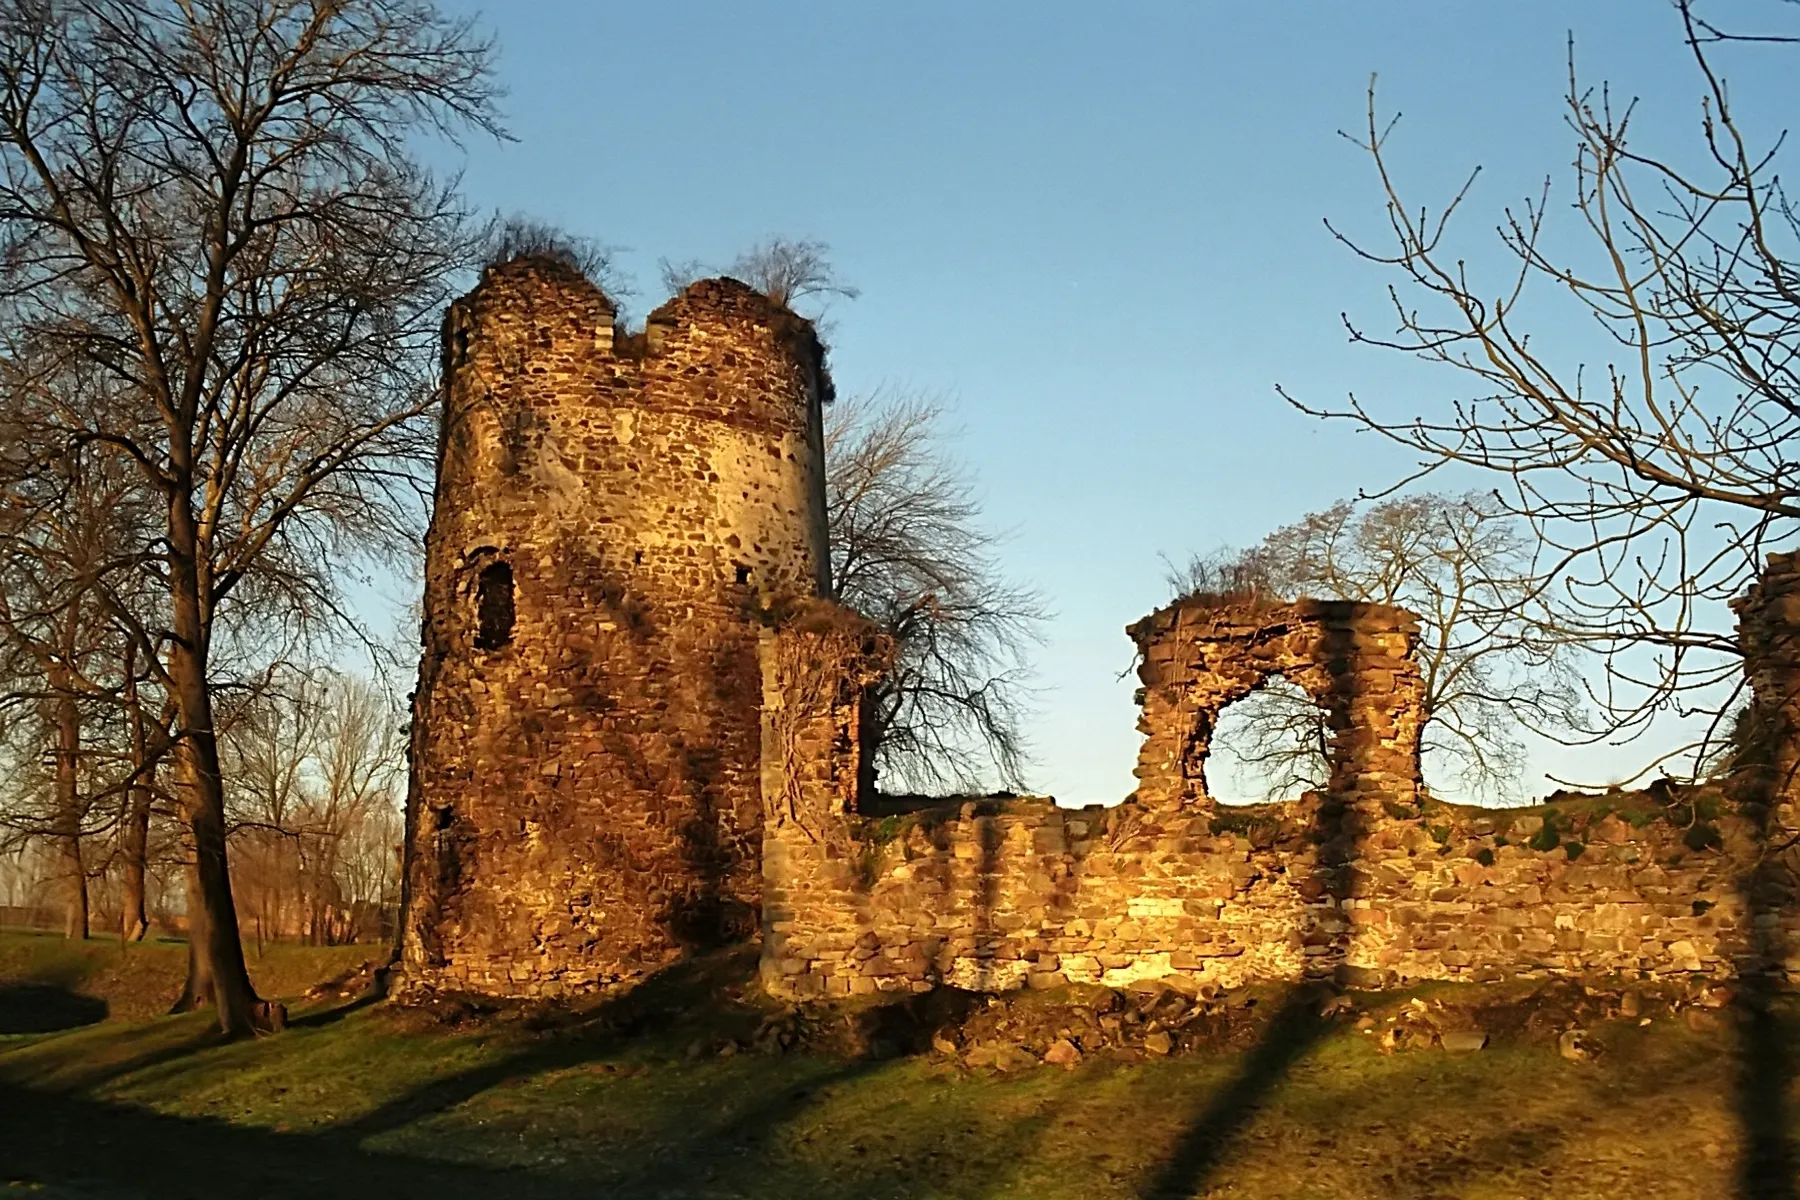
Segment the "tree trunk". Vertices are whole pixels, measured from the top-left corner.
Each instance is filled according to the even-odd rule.
[[[86,872],[82,856],[82,816],[79,789],[80,713],[78,704],[69,688],[71,681],[53,673],[52,683],[60,693],[56,708],[57,740],[55,775],[57,832],[56,839],[64,881],[64,933],[70,939],[86,939],[89,935],[89,901]]]
[[[184,668],[186,655],[176,655],[173,674],[181,697],[182,733],[186,743],[182,759],[187,806],[186,817],[193,843],[198,912],[189,913],[197,935],[193,943],[211,980],[212,997],[222,1031],[230,1037],[253,1033],[258,1000],[248,977],[228,871],[223,791],[216,740],[212,726],[210,700],[203,680]]]
[[[150,788],[135,786],[128,790],[126,819],[123,831],[121,921],[120,935],[124,941],[141,941],[148,934],[146,885],[148,832],[150,810]]]
[[[134,648],[126,657],[126,695],[131,741],[131,765],[135,780],[127,791],[125,820],[122,832],[122,859],[121,938],[125,941],[141,941],[147,934],[146,884],[148,835],[151,800],[147,738],[136,685]]]
[[[189,513],[185,530],[179,520],[173,522],[175,562],[171,571],[171,615],[174,628],[168,667],[182,740],[181,765],[185,817],[192,841],[197,905],[190,910],[190,924],[196,927],[191,941],[207,975],[221,1030],[229,1037],[254,1033],[260,1004],[247,973],[228,871],[223,782],[207,672],[207,634],[193,552],[196,543]]]
[[[172,1014],[192,1011],[211,1005],[213,992],[211,976],[207,960],[201,949],[205,942],[204,930],[204,907],[201,900],[197,874],[191,861],[184,873],[186,885],[188,936],[188,971],[183,991],[171,1010]]]
[[[59,837],[64,878],[65,901],[64,906],[64,933],[68,939],[85,939],[89,937],[89,901],[86,875],[82,857],[81,838],[77,835]]]

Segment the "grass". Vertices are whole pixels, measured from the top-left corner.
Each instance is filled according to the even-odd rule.
[[[138,1021],[166,1013],[180,994],[185,978],[187,958],[186,942],[157,940],[129,944],[108,936],[72,941],[58,934],[0,931],[0,986],[28,985],[47,999],[51,990],[88,1002],[87,1010],[99,1016]],[[367,945],[313,947],[274,942],[259,951],[246,945],[246,958],[252,979],[260,993],[271,996],[295,996],[318,982],[385,954],[385,948]],[[0,1039],[10,1032],[4,999],[0,997]]]
[[[1137,1062],[1092,1058],[1072,1070],[970,1071],[935,1055],[877,1060],[819,1053],[731,1054],[772,1007],[755,992],[742,954],[690,965],[628,999],[551,1020],[521,1012],[458,1021],[375,1003],[300,1008],[288,1033],[248,1042],[219,1043],[205,1015],[112,1021],[0,1047],[0,1176],[18,1195],[86,1196],[779,1197],[1137,1198],[1183,1196],[1498,1200],[1552,1194],[1560,1198],[1792,1196],[1777,1183],[1740,1188],[1745,1031],[1726,1013],[1592,1026],[1605,1051],[1595,1062],[1565,1062],[1551,1041],[1510,1034],[1472,1055],[1425,1051],[1386,1055],[1350,1021],[1318,1021],[1311,1006],[1281,1009],[1238,1049]],[[85,979],[111,979],[97,950],[1,938],[0,963],[44,977],[92,961]],[[1792,1028],[1786,1017],[1766,1017],[1762,1062],[1781,1064]],[[1778,1069],[1780,1095],[1757,1097],[1759,1113],[1783,1112],[1788,1080]],[[315,978],[339,959],[315,950]],[[1368,999],[1375,1017],[1404,998]]]

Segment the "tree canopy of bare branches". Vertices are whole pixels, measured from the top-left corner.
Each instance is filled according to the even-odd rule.
[[[1512,798],[1526,766],[1525,729],[1561,732],[1582,720],[1571,648],[1556,632],[1559,617],[1539,599],[1528,530],[1488,495],[1420,494],[1359,506],[1345,501],[1277,530],[1249,550],[1196,558],[1170,578],[1178,593],[1217,592],[1264,595],[1284,601],[1306,596],[1398,605],[1419,614],[1421,635],[1417,658],[1424,686],[1422,749],[1427,779],[1443,789],[1486,799]],[[1321,710],[1297,688],[1263,688],[1234,707],[1214,744],[1276,798],[1325,782],[1328,740]]]
[[[896,670],[875,689],[867,731],[878,767],[906,787],[973,786],[990,768],[1009,786],[1019,783],[1025,766],[1020,728],[1027,700],[1025,654],[1045,613],[1035,592],[1004,577],[994,553],[1002,538],[981,525],[981,504],[971,476],[950,456],[942,406],[916,394],[843,399],[826,412],[827,507],[833,584],[839,601],[884,626],[899,646]]]
[[[114,831],[132,833],[139,826],[133,811],[154,758],[140,706],[135,652],[108,602],[121,596],[146,615],[155,610],[155,597],[144,578],[131,573],[111,580],[112,594],[98,582],[120,559],[129,560],[139,534],[155,516],[152,500],[132,466],[103,446],[81,445],[46,456],[32,438],[40,431],[33,395],[46,380],[67,400],[99,401],[91,367],[33,377],[24,363],[0,361],[0,516],[0,740],[19,762],[0,800],[0,827],[51,846],[61,866],[65,933],[84,938],[90,932],[88,883],[95,852],[87,839]],[[133,740],[126,728],[147,735]],[[46,764],[49,778],[35,778]]]
[[[1794,451],[1800,437],[1800,221],[1775,169],[1779,140],[1758,146],[1746,132],[1717,64],[1722,42],[1743,40],[1705,20],[1693,0],[1675,5],[1691,56],[1698,99],[1692,144],[1674,152],[1647,149],[1634,126],[1637,105],[1579,82],[1572,45],[1565,115],[1576,150],[1566,191],[1545,185],[1505,212],[1496,229],[1503,267],[1488,278],[1453,240],[1454,220],[1474,195],[1475,175],[1437,211],[1410,200],[1396,171],[1392,122],[1379,119],[1372,85],[1365,129],[1352,138],[1370,158],[1386,198],[1387,234],[1371,241],[1332,229],[1356,253],[1390,272],[1391,332],[1346,318],[1354,340],[1407,353],[1450,369],[1470,384],[1466,394],[1421,412],[1392,412],[1354,398],[1342,409],[1289,400],[1315,415],[1344,418],[1415,453],[1421,474],[1450,466],[1487,473],[1504,507],[1529,523],[1542,545],[1536,574],[1565,612],[1565,633],[1604,655],[1605,675],[1594,687],[1600,719],[1590,738],[1640,734],[1660,712],[1729,712],[1742,680],[1726,602],[1755,575],[1765,552],[1794,544],[1800,507]],[[1569,236],[1555,222],[1559,202],[1574,213]],[[1584,335],[1579,349],[1569,352],[1552,339]],[[1740,47],[1736,53],[1783,54],[1792,50]],[[1793,41],[1788,34],[1756,34],[1756,41]]]
[[[345,940],[374,918],[379,923],[398,894],[399,799],[406,762],[398,707],[370,683],[355,675],[288,673],[253,701],[224,732],[222,741],[231,787],[227,804],[233,848],[233,871],[241,908],[252,916],[257,938],[295,936],[318,945]]]
[[[183,803],[196,862],[195,941],[224,1030],[240,1034],[264,1018],[243,964],[226,860],[224,794],[214,710],[217,656],[227,639],[258,627],[348,622],[339,591],[345,558],[408,541],[420,483],[430,461],[436,326],[458,270],[472,263],[479,241],[451,184],[433,178],[415,158],[420,134],[498,133],[490,46],[465,23],[412,0],[202,2],[163,0],[17,0],[0,10],[0,312],[11,404],[26,415],[24,477],[63,454],[105,451],[125,461],[153,501],[157,519],[89,581],[175,709]],[[150,579],[161,599],[147,613],[134,606],[121,579]],[[95,383],[73,395],[61,385],[73,370]]]

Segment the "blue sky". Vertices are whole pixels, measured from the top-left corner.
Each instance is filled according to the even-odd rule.
[[[1393,480],[1407,464],[1368,437],[1303,417],[1280,403],[1274,386],[1321,403],[1353,391],[1401,406],[1454,391],[1460,382],[1384,352],[1348,346],[1339,313],[1381,318],[1385,277],[1333,242],[1321,219],[1375,234],[1383,218],[1367,160],[1336,133],[1361,123],[1371,72],[1384,109],[1404,111],[1393,151],[1415,196],[1437,202],[1478,162],[1485,169],[1462,235],[1480,264],[1497,207],[1566,174],[1572,143],[1560,120],[1570,32],[1584,76],[1644,99],[1640,136],[1676,147],[1691,143],[1697,94],[1671,7],[1658,0],[1320,3],[608,3],[520,0],[478,11],[500,43],[512,143],[470,145],[464,182],[476,205],[532,215],[619,246],[640,285],[639,310],[658,301],[657,258],[723,261],[771,234],[823,239],[861,299],[835,305],[834,369],[842,392],[903,384],[953,400],[961,455],[980,477],[993,523],[1011,530],[1007,568],[1042,589],[1055,613],[1040,653],[1033,784],[1069,803],[1114,802],[1130,790],[1136,739],[1124,626],[1166,600],[1160,557],[1248,542],[1310,510]],[[1770,115],[1796,111],[1791,53],[1747,51],[1730,60],[1740,107]],[[1546,750],[1535,768],[1603,774],[1631,758]],[[1716,5],[1724,18],[1781,18],[1771,0]]]

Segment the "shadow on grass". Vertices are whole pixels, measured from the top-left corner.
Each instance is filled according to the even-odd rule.
[[[446,1078],[433,1080],[391,1100],[345,1127],[344,1132],[359,1139],[404,1126],[460,1105],[475,1096],[507,1082],[590,1063],[626,1048],[638,1039],[666,1031],[696,1015],[697,1009],[749,975],[741,951],[684,959],[652,975],[634,987],[587,1008],[557,1013],[558,1025],[536,1031],[535,1039],[510,1055]],[[303,1019],[326,1024],[335,1017],[330,1012]]]
[[[1304,947],[1303,978],[1289,989],[1258,1042],[1232,1081],[1209,1102],[1174,1146],[1140,1195],[1146,1200],[1175,1200],[1195,1195],[1220,1166],[1234,1139],[1250,1124],[1292,1070],[1327,1034],[1331,1022],[1319,1014],[1323,983],[1345,984],[1352,931],[1344,903],[1352,893],[1352,864],[1359,858],[1365,840],[1367,816],[1351,800],[1363,791],[1362,774],[1375,764],[1360,761],[1358,720],[1363,714],[1357,638],[1346,608],[1337,620],[1327,621],[1315,654],[1330,675],[1329,694],[1320,697],[1334,741],[1328,790],[1319,805],[1311,838],[1315,846],[1310,880],[1300,890],[1317,898],[1308,903],[1301,939]]]
[[[288,1025],[292,1028],[315,1028],[336,1024],[351,1015],[380,1002],[384,998],[380,992],[371,990],[344,1003],[312,1011],[290,1018]]]
[[[1220,1165],[1234,1138],[1250,1124],[1295,1064],[1327,1035],[1331,1022],[1319,1016],[1320,995],[1314,987],[1298,985],[1291,989],[1247,1060],[1229,1084],[1217,1092],[1185,1132],[1141,1194],[1144,1200],[1175,1200],[1192,1196]]]
[[[126,1195],[198,1197],[382,1196],[393,1197],[566,1197],[568,1188],[520,1175],[363,1151],[343,1138],[288,1134],[230,1125],[220,1121],[169,1117],[127,1106],[92,1101],[0,1084],[0,1125],[7,1131],[0,1143],[0,1173],[11,1183],[119,1188]]]
[[[1757,863],[1739,882],[1751,923],[1750,946],[1741,962],[1732,1007],[1738,1048],[1736,1110],[1743,1141],[1737,1176],[1737,1200],[1794,1200],[1796,1196],[1796,1155],[1790,1128],[1792,1109],[1789,1098],[1794,1064],[1789,1035],[1776,1002],[1787,954],[1783,920],[1793,882],[1790,871],[1781,863],[1781,850],[1772,849],[1774,804],[1753,807],[1757,838]]]
[[[1738,1176],[1739,1200],[1794,1200],[1796,1161],[1789,1126],[1791,1110],[1787,1095],[1792,1082],[1793,1059],[1781,1018],[1773,1007],[1773,986],[1761,979],[1743,981],[1734,1006],[1739,1044],[1737,1112],[1744,1141]]]
[[[82,1027],[103,1021],[109,1013],[106,1001],[77,993],[57,984],[33,982],[17,982],[0,985],[0,1035],[49,1033]]]
[[[978,1109],[946,1115],[935,1100],[920,1107],[921,1119],[869,1133],[853,1113],[809,1121],[810,1111],[836,1102],[861,1079],[882,1070],[915,1070],[893,1057],[696,1060],[687,1068],[668,1061],[691,1033],[760,1017],[747,1005],[716,1012],[722,973],[741,985],[741,963],[681,963],[627,994],[582,1012],[553,1015],[554,1027],[530,1030],[525,1022],[496,1022],[522,1041],[504,1058],[428,1082],[346,1124],[294,1133],[205,1118],[176,1117],[69,1093],[94,1078],[86,1063],[0,1083],[0,1179],[155,1196],[219,1196],[542,1197],[570,1195],[820,1197],[919,1194],[943,1138],[967,1138],[964,1126],[979,1126],[996,1150],[975,1161],[953,1154],[930,1181],[933,1194],[983,1195],[1017,1167],[1017,1158],[998,1147],[1027,1144],[1047,1107],[1019,1119],[983,1120]],[[117,1052],[103,1068],[108,1080],[200,1048],[184,1029],[121,1066]],[[838,1139],[838,1121],[854,1132]],[[473,1108],[460,1107],[497,1088]]]

